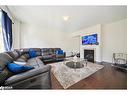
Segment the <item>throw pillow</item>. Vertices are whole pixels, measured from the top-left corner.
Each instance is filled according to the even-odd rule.
[[[27,63],[25,62],[14,61],[15,64],[21,65],[25,65]]]
[[[24,72],[28,70],[34,69],[35,68],[31,66],[27,66],[19,65],[14,63],[11,63],[7,64],[7,66],[8,70],[15,74],[18,74]]]
[[[27,53],[23,55],[28,59],[30,58],[29,54]]]
[[[56,54],[64,54],[63,50],[56,50]]]
[[[29,49],[29,54],[30,58],[36,57],[37,56],[36,51],[35,51],[31,49]]]
[[[26,56],[25,55],[24,53],[22,56],[19,57],[26,61],[28,60]]]

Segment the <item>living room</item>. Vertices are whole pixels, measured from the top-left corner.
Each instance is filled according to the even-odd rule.
[[[43,87],[42,88],[38,88],[38,86],[32,86],[36,89],[50,89],[126,89],[127,85],[126,78],[127,78],[125,70],[124,71],[120,71],[111,66],[114,62],[113,55],[115,53],[119,53],[126,54],[127,47],[126,43],[127,39],[126,35],[127,35],[127,6],[12,6],[6,5],[8,6],[0,6],[1,10],[7,13],[8,17],[12,20],[12,39],[13,41],[11,51],[16,50],[20,50],[20,52],[27,51],[33,56],[34,52],[30,52],[32,50],[26,50],[31,48],[36,50],[42,53],[48,53],[53,57],[55,56],[55,61],[50,59],[51,62],[45,63],[47,57],[46,55],[42,60],[45,64],[50,66],[44,67],[48,70],[48,74],[44,72],[47,82],[44,78],[42,82],[44,81],[50,84],[48,85],[42,83]],[[83,65],[79,62],[75,63],[81,65],[68,65],[71,66],[71,69],[65,65],[71,56],[73,59],[73,61],[78,59],[78,58],[84,61]],[[89,62],[90,59],[84,60],[85,53],[85,49],[87,52],[88,50],[93,51],[93,63]],[[94,44],[83,43],[83,39],[88,37],[95,37],[96,41]],[[24,89],[28,89],[25,84],[29,81],[23,82],[25,83],[20,82],[13,88]],[[91,66],[92,71],[84,74],[85,73],[81,71],[86,69],[87,66]],[[60,55],[62,52],[62,56],[51,55],[51,51],[52,52],[56,52],[57,50]],[[50,77],[49,70],[53,68],[52,72]],[[38,71],[42,73],[43,70],[39,69]],[[59,70],[55,69],[54,68],[59,67]],[[1,53],[5,51],[3,46],[3,50]],[[64,68],[60,67],[63,64]],[[40,82],[38,80],[35,84]],[[76,73],[79,69],[80,72]],[[41,60],[35,60],[39,62]],[[39,78],[40,80],[40,76],[36,76]],[[125,60],[125,65],[127,60]],[[64,76],[64,73],[68,73],[66,74]],[[81,75],[79,73],[83,73]],[[75,74],[75,76],[71,75]],[[65,78],[61,77],[65,76]],[[10,81],[6,81],[9,83]],[[45,88],[44,85],[47,87]],[[44,60],[45,57],[45,62]],[[31,63],[34,61],[30,62]],[[81,70],[80,67],[81,66]]]
[[[46,27],[46,22],[43,26],[41,23],[42,23],[40,20],[40,17],[36,17],[39,18],[34,20],[33,17],[37,16],[36,15],[36,14],[30,18],[30,16],[28,20],[27,18],[28,16],[25,18],[23,18],[22,10],[26,10],[26,13],[30,15],[32,15],[32,13],[27,12],[31,10],[32,10],[33,14],[36,11],[38,10],[38,14],[40,11],[41,10],[45,12],[44,14],[46,15],[48,20],[52,19],[54,18],[50,18],[50,14],[47,11],[47,14],[44,10],[48,9],[50,13],[51,12],[53,11],[49,8],[53,8],[53,7],[41,7],[43,8],[39,10],[39,7],[33,7],[33,9],[31,5],[30,7],[25,6],[23,7],[9,6],[10,10],[12,9],[11,14],[16,13],[14,14],[19,14],[23,19],[27,19],[27,21],[27,23],[17,20],[15,20],[14,27],[14,37],[13,36],[14,40],[13,48],[16,49],[23,48],[28,47],[26,48],[33,47],[47,47],[51,48],[58,47],[62,48],[67,54],[71,52],[80,52],[81,54],[83,53],[81,49],[85,46],[87,48],[97,48],[97,53],[96,51],[98,57],[94,60],[100,62],[102,61],[107,62],[111,62],[112,64],[112,55],[113,53],[122,52],[126,52],[126,44],[124,44],[126,40],[126,36],[125,38],[126,32],[123,30],[126,30],[126,23],[127,19],[126,18],[126,13],[123,11],[126,11],[126,6],[122,7],[121,6],[114,8],[115,10],[111,10],[112,13],[114,11],[114,13],[110,14],[110,21],[108,21],[108,18],[104,20],[102,24],[100,23],[94,24],[91,26],[87,24],[87,26],[81,25],[84,27],[77,29],[75,32],[73,29],[78,27],[78,25],[71,30],[69,24],[71,25],[71,20],[74,18],[70,16],[69,18],[70,18],[67,22],[63,20],[62,14],[68,14],[66,13],[62,13],[59,17],[57,22],[57,20],[54,22],[47,22],[48,25]],[[81,37],[86,35],[90,35],[91,34],[98,34],[98,37],[99,45],[82,45],[82,43],[80,43],[82,39]],[[74,9],[78,9],[77,11],[81,10],[81,13],[85,8],[85,6],[83,10],[82,7],[70,7],[70,11]],[[96,7],[91,7],[91,9],[98,9],[99,13],[101,8],[100,6],[100,9]],[[12,10],[16,8],[15,7],[20,9],[18,10],[17,8],[18,13],[14,12],[17,10],[14,11]],[[65,8],[69,9],[69,7],[61,7],[62,10],[67,9]],[[107,10],[107,11],[113,8],[109,6]],[[95,16],[95,18],[93,18],[93,20],[98,18],[99,19],[100,17]],[[54,9],[54,11],[57,11],[57,7],[54,7]],[[117,16],[113,18],[114,14],[115,16],[117,13]],[[116,11],[117,9],[118,8],[119,13]],[[102,9],[106,10],[106,7]],[[60,23],[59,26],[56,24]],[[42,19],[47,19],[45,18],[41,18]],[[69,31],[73,31],[71,32],[67,32]],[[30,22],[31,20],[32,19],[32,22]],[[61,20],[61,22],[58,21]],[[89,8],[90,8],[90,7],[86,7]],[[106,31],[111,31],[109,32]],[[34,41],[33,39],[34,37]]]

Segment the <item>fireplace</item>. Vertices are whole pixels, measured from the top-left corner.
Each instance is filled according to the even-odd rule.
[[[84,52],[84,59],[86,59],[90,62],[94,62],[94,50],[89,50],[85,49]]]

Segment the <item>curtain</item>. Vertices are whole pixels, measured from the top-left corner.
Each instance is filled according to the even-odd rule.
[[[4,46],[6,51],[10,51],[12,47],[12,21],[11,20],[5,11],[2,10],[2,30],[3,36]]]

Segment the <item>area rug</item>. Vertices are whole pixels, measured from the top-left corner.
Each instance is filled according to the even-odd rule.
[[[58,62],[56,63],[51,64],[52,68],[51,70],[54,75],[59,82],[63,87],[65,89],[66,89],[71,86],[83,79],[86,78],[94,73],[99,70],[103,68],[105,66],[97,64],[89,62],[88,62],[86,67],[84,64],[84,67],[79,69],[78,67],[78,69],[74,69],[67,66],[66,66],[64,62]]]

